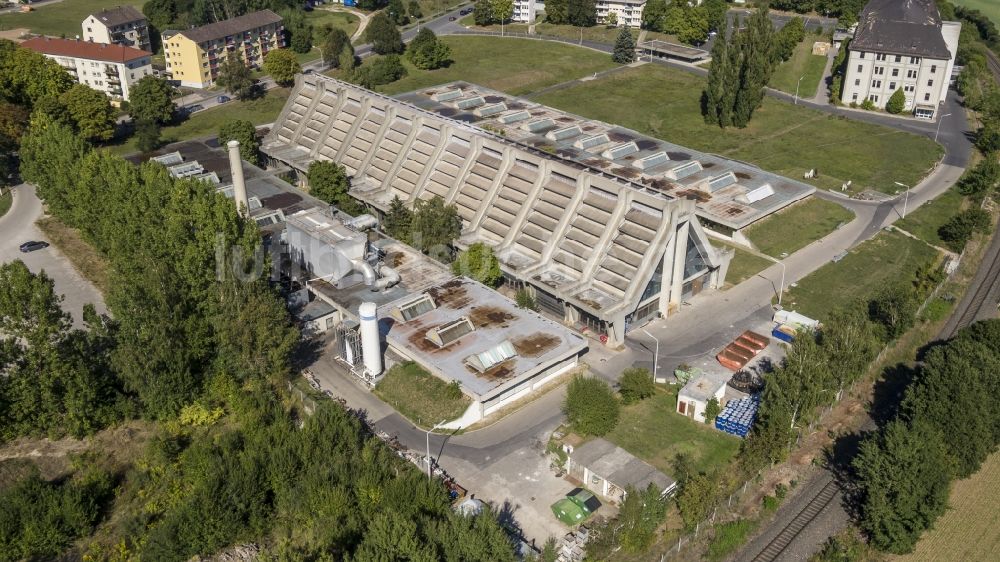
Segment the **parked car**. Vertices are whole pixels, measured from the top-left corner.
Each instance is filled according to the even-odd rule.
[[[225,95],[221,95],[217,97],[217,103],[219,104],[223,104],[228,102],[232,100],[231,99],[230,97]]]
[[[450,18],[449,16],[449,21],[455,21],[457,18],[455,16],[451,16]]]
[[[559,500],[551,505],[551,509],[556,517],[564,523],[571,526],[581,523],[590,517],[595,511],[601,507],[601,503],[592,492],[581,488],[575,488],[567,494],[565,498]]]
[[[20,245],[19,249],[23,253],[27,253],[46,248],[49,244],[43,241],[29,241]]]

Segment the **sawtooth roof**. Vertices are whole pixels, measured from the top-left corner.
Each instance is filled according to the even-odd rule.
[[[942,22],[934,0],[871,0],[865,7],[859,19],[859,25],[849,49],[857,51],[868,51],[947,60],[952,56],[948,49],[941,32]]]

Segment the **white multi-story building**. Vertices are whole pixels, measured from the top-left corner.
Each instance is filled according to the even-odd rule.
[[[146,17],[138,10],[131,6],[120,6],[115,8],[103,10],[89,15],[82,23],[83,39],[97,43],[114,43],[147,51],[151,50],[150,36]]]
[[[125,101],[129,99],[130,86],[145,76],[153,74],[151,63],[152,53],[134,48],[116,44],[93,43],[88,41],[42,37],[37,37],[21,43],[22,47],[30,49],[56,61],[73,76],[76,81],[106,94],[114,101]]]
[[[854,39],[849,45],[849,53],[843,87],[842,101],[862,104],[867,98],[878,108],[884,108],[895,91],[902,89],[906,99],[905,109],[920,118],[933,119],[946,97],[957,50],[961,24],[957,22],[942,22],[934,0],[871,0],[863,10]]]
[[[534,23],[537,8],[536,4],[536,0],[514,0],[513,5],[513,11],[511,20],[515,22],[528,23]]]
[[[625,26],[637,28],[641,26],[642,17],[642,13],[646,0],[598,0],[596,4],[596,13],[598,23],[606,24],[610,14],[616,14],[617,22],[617,26]]]

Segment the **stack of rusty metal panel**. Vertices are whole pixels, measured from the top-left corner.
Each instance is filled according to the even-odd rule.
[[[751,331],[746,331],[735,340],[724,348],[716,357],[720,364],[733,371],[737,371],[741,369],[748,363],[758,354],[767,347],[770,341],[767,337]]]

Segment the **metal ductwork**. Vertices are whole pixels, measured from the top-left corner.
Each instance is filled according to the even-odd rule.
[[[346,225],[355,230],[360,231],[364,231],[376,228],[379,224],[377,218],[369,214],[362,214],[345,222]]]
[[[374,291],[382,291],[399,283],[401,279],[400,274],[394,269],[388,266],[381,265],[378,270],[380,277],[371,289]]]
[[[235,140],[231,140],[227,144],[233,184],[234,188],[234,200],[237,206],[237,210],[243,217],[249,217],[250,213],[249,204],[243,170],[242,160],[239,149],[240,145],[239,141]]]
[[[360,329],[363,363],[368,375],[374,377],[382,374],[381,344],[377,316],[377,308],[374,302],[363,302],[359,308]]]
[[[354,271],[361,273],[364,277],[364,284],[370,287],[374,286],[378,277],[375,270],[368,262],[361,260],[355,260],[350,262]]]

